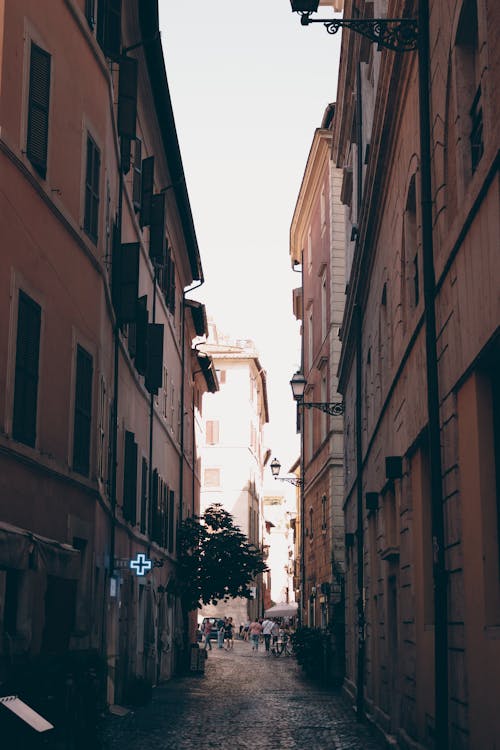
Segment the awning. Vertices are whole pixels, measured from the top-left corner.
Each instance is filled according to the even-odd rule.
[[[70,545],[47,538],[4,522],[0,522],[0,568],[11,568],[19,570],[29,569],[43,571],[48,575],[61,578],[72,579],[78,579],[80,575],[81,560],[79,551]]]
[[[268,609],[263,613],[267,617],[292,617],[297,614],[298,606],[297,602],[293,602],[291,603],[279,603]]]

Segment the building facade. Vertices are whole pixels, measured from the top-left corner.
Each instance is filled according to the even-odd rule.
[[[499,332],[500,132],[498,111],[500,7],[490,0],[458,0],[426,3],[380,2],[355,4],[346,0],[344,16],[415,17],[419,11],[421,93],[419,98],[419,55],[381,50],[357,33],[343,35],[334,136],[336,166],[343,170],[342,197],[346,214],[346,309],[343,321],[339,384],[345,403],[345,504],[347,559],[346,598],[346,689],[366,713],[403,748],[494,749],[498,744],[500,725],[494,697],[499,691],[499,559]]]
[[[218,378],[220,389],[218,393],[205,395],[203,401],[203,418],[205,426],[205,444],[200,448],[202,468],[201,512],[213,503],[219,503],[232,514],[236,524],[255,547],[263,551],[264,530],[263,501],[263,470],[269,456],[264,444],[264,428],[269,420],[266,374],[261,365],[253,342],[249,340],[233,340],[219,332],[215,324],[209,323],[209,338],[199,348],[211,356]],[[230,615],[237,626],[263,613],[263,599],[262,576],[254,582],[255,595],[254,599],[234,599],[216,606],[207,605],[200,612],[205,616]]]
[[[1,60],[0,194],[1,198],[0,348],[0,683],[7,682],[19,661],[40,656],[58,656],[72,651],[97,652],[106,661],[108,702],[125,701],[130,685],[140,679],[151,685],[169,677],[179,667],[186,626],[175,584],[176,525],[199,508],[200,477],[194,436],[203,392],[217,387],[207,368],[203,372],[191,351],[193,338],[207,332],[204,307],[186,298],[187,289],[203,282],[201,262],[187,193],[159,37],[157,2],[57,0],[50,15],[42,2],[3,3],[0,16]],[[156,563],[151,570],[129,566],[139,554]]]
[[[294,313],[302,322],[302,371],[306,384],[303,402],[298,404],[298,421],[301,432],[301,464],[299,472],[302,482],[300,497],[301,555],[299,566],[301,623],[312,628],[317,627],[335,634],[335,648],[342,663],[343,643],[343,584],[344,562],[343,483],[343,421],[341,411],[335,415],[319,408],[305,408],[308,402],[319,404],[341,404],[342,398],[338,392],[337,369],[340,352],[338,333],[342,318],[345,285],[344,256],[344,219],[340,196],[342,173],[332,163],[331,152],[335,105],[328,105],[320,127],[315,132],[298,197],[290,232],[290,254],[293,266],[301,268],[301,288],[294,293]]]

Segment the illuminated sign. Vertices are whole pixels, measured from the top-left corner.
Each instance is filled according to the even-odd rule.
[[[129,565],[131,569],[135,571],[138,576],[144,576],[147,571],[151,570],[152,566],[151,560],[147,559],[144,553],[138,553],[136,560],[130,560]]]

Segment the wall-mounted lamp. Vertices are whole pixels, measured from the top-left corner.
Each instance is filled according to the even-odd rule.
[[[418,25],[416,19],[400,18],[368,18],[348,19],[344,18],[332,19],[311,19],[311,14],[317,12],[320,0],[291,0],[292,11],[300,14],[302,25],[306,26],[313,23],[322,23],[330,35],[338,32],[340,28],[349,28],[366,37],[380,46],[395,51],[410,51],[417,49],[418,37]]]
[[[271,471],[273,476],[275,480],[284,481],[294,485],[295,486],[302,486],[302,477],[279,477],[281,465],[277,458],[274,458],[270,465]]]
[[[344,412],[344,404],[342,401],[338,402],[307,402],[303,400],[307,381],[303,374],[299,371],[297,371],[290,381],[294,400],[300,405],[308,409],[316,408],[333,416],[341,416]]]
[[[378,510],[378,499],[379,495],[375,492],[367,492],[365,495],[365,502],[367,511],[372,512]]]
[[[403,475],[402,462],[402,456],[391,456],[385,458],[386,476],[387,479],[401,479]]]

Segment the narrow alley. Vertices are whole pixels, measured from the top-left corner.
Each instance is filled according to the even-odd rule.
[[[209,652],[204,675],[175,678],[154,691],[152,703],[122,717],[111,716],[106,721],[103,750],[185,750],[230,747],[234,750],[346,750],[382,750],[386,745],[374,737],[368,725],[358,725],[353,710],[337,691],[322,689],[306,680],[293,657],[267,657],[262,646],[257,653],[252,652],[250,643],[235,640],[233,652],[218,650],[216,646]]]

